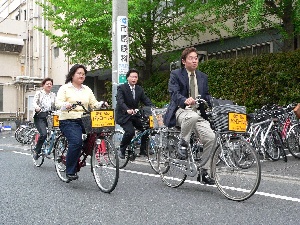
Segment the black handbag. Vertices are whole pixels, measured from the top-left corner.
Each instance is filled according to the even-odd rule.
[[[48,112],[35,112],[34,118],[46,118],[48,116]]]

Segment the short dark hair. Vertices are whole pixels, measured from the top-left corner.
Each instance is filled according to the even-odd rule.
[[[182,53],[181,56],[181,67],[184,67],[184,63],[183,65],[182,60],[186,60],[187,55],[188,55],[192,52],[193,52],[197,53],[198,56],[197,50],[195,47],[187,47],[189,48],[185,48]]]
[[[66,84],[72,81],[72,77],[73,77],[78,68],[83,68],[85,72],[85,74],[87,74],[87,70],[85,66],[80,64],[74,64],[76,65],[72,66],[67,76],[66,75],[66,79],[65,84]]]
[[[133,74],[134,72],[138,74],[139,77],[139,71],[137,69],[133,68],[132,69],[128,69],[130,70],[126,73],[126,78],[128,78],[132,72]]]
[[[52,85],[53,85],[53,79],[48,77],[42,80],[44,81],[41,82],[41,86],[44,86],[47,81],[51,81]]]

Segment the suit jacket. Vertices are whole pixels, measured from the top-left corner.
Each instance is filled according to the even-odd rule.
[[[126,123],[128,120],[132,115],[128,114],[126,110],[133,109],[138,109],[139,107],[139,103],[141,102],[142,103],[146,106],[153,106],[153,105],[150,99],[146,96],[142,87],[138,85],[135,85],[135,99],[133,99],[132,91],[131,90],[128,83],[124,83],[124,84],[119,85],[117,89],[117,94],[116,99],[117,101],[115,113],[116,113],[116,123],[121,125],[122,124]]]
[[[180,107],[184,109],[186,106],[184,103],[189,96],[189,80],[187,71],[185,68],[182,68],[171,71],[168,87],[168,90],[171,96],[171,100],[164,118],[164,124],[169,127],[172,127],[176,125],[176,121],[175,114],[178,108]],[[197,80],[198,90],[198,94],[209,103],[211,97],[209,93],[208,82],[207,75],[203,73],[198,70],[195,71]],[[200,110],[201,114],[202,114],[202,110]],[[205,115],[201,116],[205,117]]]

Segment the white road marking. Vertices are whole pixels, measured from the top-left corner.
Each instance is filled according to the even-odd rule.
[[[273,198],[278,199],[295,202],[299,202],[300,204],[300,198],[297,198],[286,196],[274,194],[264,192],[260,192],[256,191],[254,195],[258,195]],[[156,174],[151,174],[142,172],[126,170],[127,169],[120,169],[120,171],[128,173],[135,174],[152,177],[160,178],[160,175]],[[200,183],[197,181],[186,180],[185,183],[187,183],[199,185],[204,186],[205,184]],[[12,151],[17,154],[27,155],[31,156],[31,154],[29,153],[20,152],[16,151]],[[216,187],[216,185],[208,185],[212,187]],[[90,165],[88,162],[87,165]],[[1,148],[0,150],[2,150]],[[208,186],[207,184],[206,186]]]

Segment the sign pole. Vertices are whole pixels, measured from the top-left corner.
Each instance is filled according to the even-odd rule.
[[[129,58],[128,25],[128,0],[113,0],[112,3],[112,62],[112,106],[115,110],[116,104],[117,85],[127,82],[125,73],[129,70]]]

